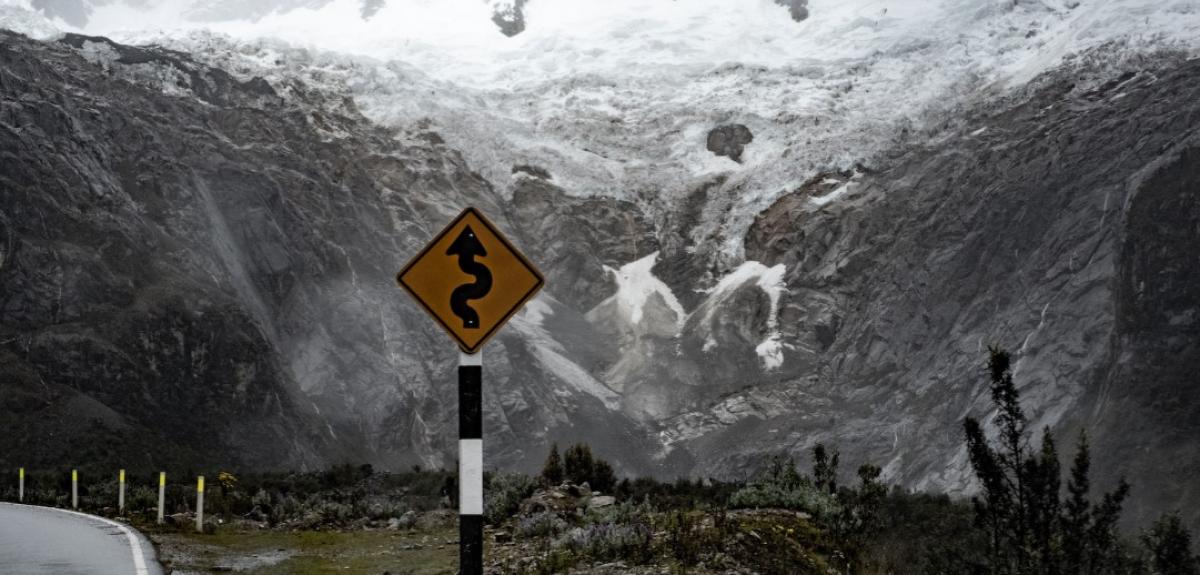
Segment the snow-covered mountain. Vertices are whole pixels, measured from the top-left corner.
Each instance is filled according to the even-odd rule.
[[[242,361],[214,372],[178,365],[191,381],[253,371],[242,388],[270,390],[253,400],[292,464],[362,457],[384,465],[446,465],[453,456],[453,394],[445,392],[454,355],[433,327],[392,285],[389,274],[465,203],[478,204],[512,234],[548,275],[547,289],[487,351],[489,456],[496,465],[533,467],[551,440],[588,440],[631,473],[741,475],[771,452],[805,453],[817,441],[841,445],[846,460],[879,462],[891,482],[954,491],[970,488],[959,428],[963,416],[989,408],[980,366],[987,343],[1011,346],[1034,424],[1066,432],[1091,428],[1100,469],[1141,482],[1138,511],[1200,507],[1183,481],[1200,463],[1190,366],[1200,366],[1195,311],[1200,302],[1186,249],[1195,238],[1198,63],[1200,1],[879,1],[667,0],[199,2],[4,2],[0,24],[50,43],[4,37],[8,83],[5,146],[19,151],[35,140],[122,201],[98,203],[65,180],[59,191],[130,230],[148,229],[190,256],[162,261],[152,283],[133,270],[102,275],[121,299],[104,303],[115,317],[144,318],[167,335],[163,308],[134,306],[142,294],[197,290],[212,301],[167,300],[166,310],[219,309],[267,354],[266,365]],[[0,281],[61,302],[45,309],[9,294],[0,304],[0,341],[25,354],[20,373],[53,380],[59,365],[29,357],[32,340],[47,354],[74,347],[61,334],[86,327],[97,295],[63,279],[117,253],[55,250],[71,230],[36,229],[12,213],[47,174],[30,162],[25,180],[6,179],[4,230],[26,259],[0,256]],[[144,128],[147,142],[174,142],[175,129],[198,131],[162,148],[155,168],[135,163],[143,148],[96,136],[68,149],[58,139],[95,129],[94,108]],[[76,376],[55,383],[116,413],[109,423],[154,429],[156,422],[122,408],[99,372],[75,364]],[[66,86],[105,86],[53,125],[56,98],[82,99]],[[749,135],[736,158],[714,154],[713,130]],[[133,327],[91,347],[115,355],[147,328]],[[31,212],[84,224],[94,220],[51,201]],[[171,352],[154,346],[122,355],[132,366],[162,362]],[[163,376],[137,368],[121,377],[151,390]],[[104,96],[126,84],[139,91],[131,103]],[[175,157],[192,137],[208,152]],[[179,194],[156,212],[155,188]],[[231,449],[248,449],[242,430],[226,438]],[[64,413],[99,411],[64,398]],[[66,258],[52,275],[30,266]],[[75,156],[127,159],[80,165]],[[1167,410],[1163,396],[1193,397]],[[188,445],[182,431],[163,440]]]

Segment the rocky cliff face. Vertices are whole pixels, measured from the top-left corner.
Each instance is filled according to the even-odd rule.
[[[3,92],[0,188],[0,306],[6,434],[19,442],[3,456],[10,464],[62,463],[76,450],[114,460],[230,462],[266,467],[322,465],[331,461],[373,461],[386,466],[443,465],[453,461],[454,393],[447,393],[456,353],[394,285],[394,271],[463,204],[477,205],[511,227],[491,188],[433,133],[381,131],[363,120],[351,103],[295,85],[273,87],[260,80],[241,81],[173,51],[124,47],[100,38],[70,36],[47,44],[0,31],[0,88]],[[590,422],[565,416],[568,394],[529,386],[555,387],[524,342],[502,343],[489,371],[491,447],[510,463],[554,428]]]
[[[901,125],[889,148],[763,196],[756,172],[785,183],[788,166],[763,160],[757,147],[786,142],[785,162],[816,163],[791,150],[832,150],[804,142],[826,116],[752,116],[737,161],[713,156],[700,175],[686,176],[677,159],[709,158],[704,129],[693,134],[694,151],[663,150],[657,142],[686,129],[643,110],[608,116],[582,96],[610,91],[609,80],[590,77],[556,88],[575,117],[536,113],[538,140],[504,109],[547,90],[479,94],[430,80],[404,67],[325,66],[296,56],[266,80],[226,48],[191,55],[76,36],[45,44],[0,31],[0,380],[6,388],[2,421],[17,444],[5,460],[60,462],[73,444],[104,458],[135,451],[145,462],[169,460],[296,466],[351,460],[386,466],[450,465],[454,456],[453,352],[444,335],[393,285],[394,271],[464,205],[476,205],[491,216],[545,272],[548,287],[485,351],[487,460],[501,467],[534,468],[550,441],[584,440],[630,473],[743,476],[774,452],[803,456],[817,442],[839,445],[846,463],[878,462],[892,483],[961,493],[971,488],[960,428],[964,416],[989,414],[982,364],[989,343],[1010,347],[1033,426],[1068,435],[1087,427],[1094,441],[1101,486],[1125,473],[1135,485],[1135,514],[1199,507],[1189,479],[1200,465],[1192,375],[1200,363],[1195,245],[1200,245],[1198,139],[1200,61],[1166,53],[1123,62],[1099,51],[999,99],[980,99],[924,125]],[[731,78],[760,79],[765,86],[804,81],[802,76],[730,68],[702,76],[719,93]],[[697,112],[681,100],[663,105],[678,116],[727,124],[733,112]],[[57,421],[62,435],[46,436],[44,421]]]
[[[1020,96],[971,113],[933,145],[907,152],[876,171],[820,187],[824,179],[787,196],[759,216],[747,240],[747,258],[786,265],[789,290],[781,321],[798,344],[785,354],[784,371],[796,369],[789,385],[759,387],[746,397],[790,403],[796,388],[821,395],[842,409],[795,409],[821,415],[747,418],[762,435],[781,444],[854,437],[855,459],[886,462],[890,473],[918,486],[952,490],[964,485],[969,472],[958,429],[964,416],[988,414],[989,402],[979,368],[984,346],[999,343],[1017,352],[1016,374],[1034,430],[1045,426],[1060,433],[1088,429],[1100,453],[1097,467],[1107,483],[1127,475],[1155,507],[1196,508],[1195,494],[1163,479],[1164,466],[1187,474],[1198,462],[1195,448],[1158,448],[1160,440],[1197,433],[1190,369],[1196,360],[1195,283],[1182,260],[1193,260],[1200,186],[1194,168],[1197,143],[1197,61],[1166,58],[1145,67],[1096,80],[1080,69],[1049,77]],[[1168,395],[1179,402],[1169,409],[1160,403]]]

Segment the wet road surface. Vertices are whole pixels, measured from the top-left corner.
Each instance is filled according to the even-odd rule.
[[[154,551],[150,542],[133,528],[114,521],[59,509],[0,503],[0,573],[18,575],[161,575],[162,571],[154,556]]]

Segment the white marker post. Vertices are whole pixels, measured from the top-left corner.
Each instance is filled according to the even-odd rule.
[[[74,509],[78,509],[78,477],[77,470],[72,469],[72,505]]]
[[[204,493],[204,489],[205,481],[204,476],[199,476],[197,485],[196,526],[197,532],[203,533],[203,515]]]
[[[23,502],[24,498],[25,471],[25,470],[22,466],[19,470],[19,502]]]
[[[459,373],[459,429],[460,441],[459,464],[460,554],[460,574],[465,575],[477,575],[482,573],[483,529],[483,469],[481,391],[482,369],[482,353],[468,354],[460,352]]]
[[[157,524],[162,525],[164,522],[165,487],[166,481],[166,472],[160,472],[159,481],[158,501],[157,518]]]
[[[125,494],[126,490],[125,475],[125,470],[122,468],[119,472],[119,491],[118,512],[123,513],[125,506]]]

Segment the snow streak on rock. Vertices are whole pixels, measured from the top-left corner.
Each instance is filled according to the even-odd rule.
[[[575,390],[599,399],[608,409],[619,410],[619,398],[616,393],[594,377],[585,369],[567,357],[568,353],[543,326],[545,320],[554,314],[553,308],[546,295],[541,295],[526,304],[525,309],[511,320],[511,325],[524,335],[538,361],[545,370]]]
[[[623,266],[617,270],[605,266],[606,272],[612,274],[617,283],[617,292],[607,300],[598,305],[596,309],[589,313],[589,318],[614,311],[632,327],[637,328],[643,321],[644,312],[649,305],[665,305],[674,316],[675,334],[681,329],[686,318],[686,313],[670,287],[654,276],[652,269],[658,257],[659,252],[655,252],[645,257]]]
[[[706,299],[699,309],[705,314],[701,329],[711,329],[712,316],[737,290],[747,285],[752,285],[760,289],[768,296],[770,304],[768,316],[766,320],[767,336],[756,346],[755,351],[761,359],[765,368],[769,370],[780,367],[783,362],[783,350],[785,346],[778,325],[778,315],[781,297],[788,291],[784,280],[785,268],[784,263],[769,267],[754,261],[747,261],[724,277],[710,290]],[[718,345],[710,332],[705,340],[704,351],[709,351]]]

